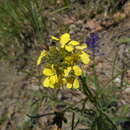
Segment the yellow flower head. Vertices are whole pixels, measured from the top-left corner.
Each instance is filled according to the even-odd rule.
[[[76,48],[77,49],[82,50],[88,47],[86,46],[88,45],[84,44],[80,46],[79,44],[81,44],[77,41],[73,40],[71,40],[70,35],[69,33],[66,33],[62,35],[61,36],[59,39],[53,36],[51,38],[54,40],[59,41],[59,42],[61,46],[62,49],[63,47],[66,51],[71,52]]]
[[[58,82],[58,78],[56,72],[56,71],[53,66],[52,64],[51,68],[44,68],[43,73],[43,75],[47,76],[47,79],[46,77],[43,83],[43,84],[45,87],[49,87],[54,88],[54,85]]]
[[[88,54],[83,51],[82,51],[80,55],[80,57],[81,61],[85,64],[89,64],[90,62],[90,58]]]
[[[41,64],[42,60],[44,60],[44,68],[42,72],[42,73],[44,77],[43,86],[46,87],[55,88],[59,88],[65,86],[68,88],[79,88],[80,85],[79,76],[81,76],[83,72],[82,67],[84,64],[88,64],[90,63],[90,59],[89,54],[88,54],[83,50],[87,48],[87,45],[85,44],[80,44],[78,41],[72,40],[69,33],[65,33],[58,38],[54,36],[50,37],[54,40],[60,43],[59,44],[58,46],[50,46],[48,51],[43,50],[40,55],[37,61],[37,65]]]
[[[67,77],[72,69],[71,67],[66,67],[68,68],[64,70],[64,76]]]
[[[73,66],[74,74],[77,76],[81,76],[82,72],[81,68],[77,65],[75,65]]]
[[[66,88],[77,88],[75,89],[79,88],[79,82],[77,78],[74,79],[70,80],[72,81],[68,81],[66,86],[68,87]]]

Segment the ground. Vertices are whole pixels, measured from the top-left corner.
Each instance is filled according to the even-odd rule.
[[[42,93],[47,91],[40,85],[35,77],[31,77],[26,74],[27,73],[17,72],[16,67],[12,65],[5,61],[1,61],[0,64],[0,129],[3,130],[47,130],[51,130],[52,125],[49,125],[48,121],[51,117],[45,117],[39,120],[39,122],[36,121],[37,124],[35,126],[35,122],[31,124],[30,120],[27,116],[27,114],[37,113],[45,113],[53,111],[47,106],[47,101],[39,101],[40,98],[42,98]],[[84,42],[87,36],[92,32],[97,32],[100,38],[99,43],[99,51],[96,56],[97,64],[97,72],[100,78],[104,81],[104,85],[110,80],[111,76],[112,66],[115,55],[119,55],[116,58],[118,59],[116,67],[116,70],[121,70],[123,66],[123,63],[125,63],[126,70],[125,75],[125,80],[128,81],[128,84],[125,84],[122,97],[121,103],[130,105],[129,98],[130,100],[130,89],[125,87],[130,87],[130,42],[127,44],[120,43],[119,39],[128,38],[130,37],[130,12],[126,14],[128,16],[124,18],[115,25],[113,24],[109,25],[109,21],[111,24],[111,19],[105,20],[101,19],[101,23],[99,18],[91,19],[87,21],[84,16],[85,10],[82,10],[82,17],[76,16],[76,13],[72,12],[73,16],[69,14],[61,16],[57,14],[57,15],[50,20],[54,21],[64,18],[64,22],[68,27],[72,35],[82,42]],[[54,25],[49,30],[50,35],[58,33],[58,28],[64,24],[58,23],[53,22]],[[69,130],[70,121],[68,124],[64,124],[64,130]],[[121,77],[117,77],[114,82],[121,83]],[[38,100],[38,105],[32,104]],[[77,130],[80,130],[83,126],[81,125]],[[103,22],[107,22],[104,25]],[[50,106],[54,104],[49,104]]]

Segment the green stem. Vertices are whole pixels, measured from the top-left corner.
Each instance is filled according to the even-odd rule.
[[[71,130],[74,130],[74,123],[75,117],[75,113],[73,111],[72,118],[72,123],[71,127],[72,125]]]

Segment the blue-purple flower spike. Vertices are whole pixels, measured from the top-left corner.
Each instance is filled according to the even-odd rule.
[[[97,46],[97,42],[99,39],[99,35],[98,37],[97,33],[91,33],[89,39],[86,40],[86,44],[88,45],[88,48],[93,49],[95,49]]]

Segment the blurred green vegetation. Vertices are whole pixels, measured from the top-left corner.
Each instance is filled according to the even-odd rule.
[[[34,44],[36,39],[38,40],[42,39],[43,35],[43,33],[45,30],[45,17],[41,14],[43,10],[42,1],[40,0],[37,1],[33,0],[32,1],[26,0],[21,0],[15,1],[5,0],[0,6],[0,29],[1,51],[3,47],[4,48],[2,53],[8,55],[8,53],[6,50],[6,48],[13,46],[17,48],[18,47],[24,48],[24,50],[25,52],[27,48],[31,48],[32,46],[32,44]]]

